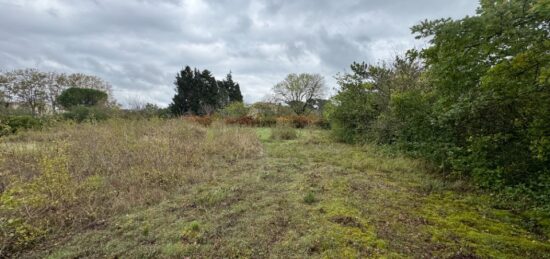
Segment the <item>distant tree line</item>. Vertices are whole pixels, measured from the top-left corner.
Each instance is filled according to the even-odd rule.
[[[105,93],[110,98],[112,98],[112,89],[109,83],[96,76],[87,75],[79,73],[69,74],[50,72],[45,72],[34,69],[19,69],[0,73],[0,102],[4,108],[11,107],[28,107],[33,115],[40,115],[51,112],[56,113],[61,107],[58,102],[58,98],[64,90],[71,88],[81,88],[94,89]]]
[[[419,51],[411,50],[403,57],[398,57],[391,63],[368,64],[364,63],[351,64],[351,72],[338,76],[339,91],[331,100],[326,111],[335,135],[342,140],[349,142],[371,141],[383,144],[391,144],[432,161],[443,171],[471,179],[480,186],[513,192],[520,190],[543,204],[550,205],[550,30],[548,1],[532,0],[520,0],[502,1],[489,0],[482,1],[476,15],[457,20],[445,19],[423,22],[411,28],[418,38],[429,39],[429,46]]]
[[[228,74],[224,80],[217,81],[210,71],[206,70],[201,71],[197,69],[192,69],[187,66],[177,74],[176,79],[174,83],[176,87],[176,93],[169,107],[170,111],[175,115],[209,115],[233,102],[242,102],[243,98],[241,93],[239,84],[233,81],[231,73]]]

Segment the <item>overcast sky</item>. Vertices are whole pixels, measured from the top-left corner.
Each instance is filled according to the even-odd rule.
[[[448,17],[458,18],[475,13],[478,0],[266,0],[260,1],[242,0],[0,0],[0,70],[32,67],[47,71],[80,72],[99,76],[112,83],[116,99],[123,104],[131,100],[168,105],[174,93],[173,81],[176,73],[185,65],[210,70],[220,80],[231,70],[235,80],[239,82],[246,102],[258,101],[268,94],[272,85],[283,79],[287,73],[320,73],[325,77],[329,87],[334,88],[334,74],[346,71],[352,62],[385,60],[412,47],[422,47],[422,42],[414,40],[409,28],[421,20]]]

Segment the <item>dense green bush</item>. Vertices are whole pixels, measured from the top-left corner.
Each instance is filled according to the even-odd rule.
[[[234,119],[244,117],[248,115],[249,110],[250,109],[243,104],[245,103],[239,102],[233,102],[228,105],[221,110],[219,112],[219,116],[220,115],[224,118],[229,118]]]
[[[39,119],[29,115],[19,115],[17,116],[5,116],[0,118],[0,136],[5,135],[12,134],[17,132],[21,130],[34,129],[38,129],[42,127],[44,123],[42,119]]]
[[[73,120],[77,122],[94,121],[100,121],[108,119],[113,116],[111,112],[108,108],[100,107],[96,107],[76,106],[69,111],[64,113],[63,116],[66,119]]]
[[[3,136],[7,135],[12,134],[13,131],[12,131],[11,127],[4,122],[2,121],[0,121],[0,137]]]

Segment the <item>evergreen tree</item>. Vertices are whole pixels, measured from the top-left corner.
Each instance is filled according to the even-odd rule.
[[[189,113],[193,110],[197,110],[197,105],[191,102],[197,99],[195,98],[197,94],[194,87],[195,81],[195,74],[193,70],[187,65],[184,70],[182,70],[176,75],[176,79],[174,83],[176,87],[176,93],[169,107],[170,111],[175,115],[183,115]]]
[[[170,106],[170,111],[175,115],[193,114],[200,115],[210,114],[219,109],[224,107],[232,102],[242,101],[242,97],[239,85],[234,82],[229,73],[225,81],[217,81],[209,70],[205,70],[201,71],[197,69],[193,70],[188,66],[176,76],[175,86],[176,84],[176,94],[173,98],[173,102]]]
[[[225,82],[225,88],[227,89],[229,102],[243,102],[243,97],[241,93],[239,84],[234,82],[232,79],[232,76],[231,71],[227,76],[224,82]]]

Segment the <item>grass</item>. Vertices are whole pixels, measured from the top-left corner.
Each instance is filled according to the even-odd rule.
[[[465,190],[454,183],[447,183],[434,176],[423,162],[387,152],[372,146],[359,147],[332,142],[322,130],[300,129],[295,140],[271,139],[271,128],[252,129],[214,125],[208,128],[176,120],[143,122],[112,121],[96,125],[69,125],[49,131],[31,132],[1,139],[0,168],[3,190],[0,217],[20,220],[15,223],[29,228],[31,234],[19,233],[24,244],[2,238],[3,254],[15,257],[37,258],[112,257],[147,258],[277,257],[286,258],[320,257],[337,258],[379,257],[448,257],[549,258],[550,244],[547,236],[529,232],[522,217],[512,212],[496,208],[492,196]],[[4,204],[10,196],[12,200],[28,199],[25,207]],[[2,230],[9,230],[9,224],[2,223]],[[6,253],[7,243],[11,248],[11,254]]]

